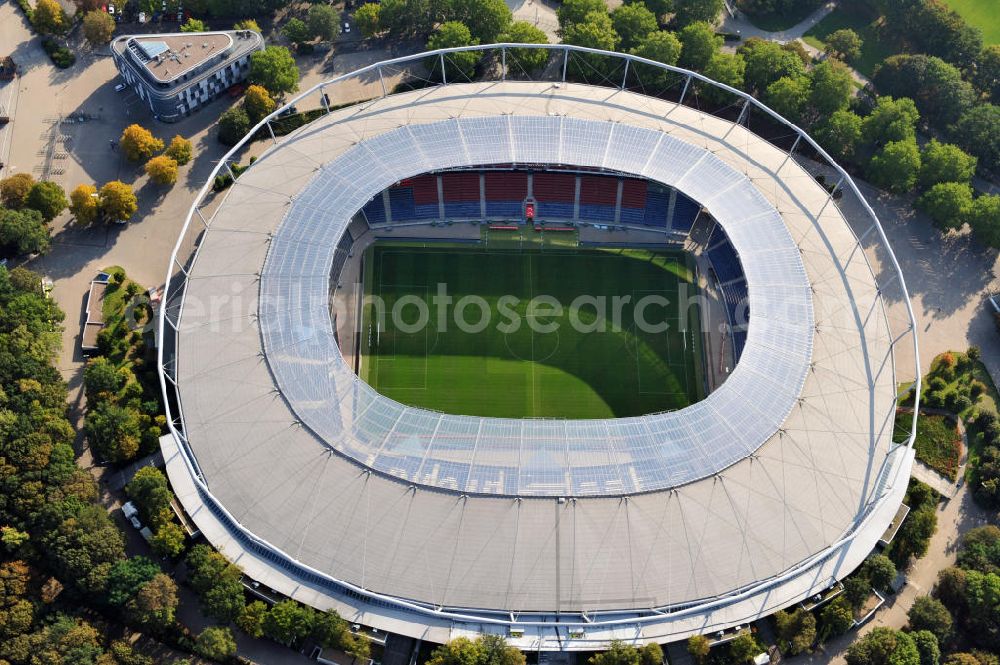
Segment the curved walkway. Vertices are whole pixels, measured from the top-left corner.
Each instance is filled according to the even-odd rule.
[[[831,1],[824,4],[799,23],[785,30],[777,31],[766,31],[754,25],[741,11],[737,11],[735,16],[726,15],[721,28],[726,32],[740,34],[744,40],[753,37],[785,43],[798,39],[824,18],[836,7],[836,3]]]

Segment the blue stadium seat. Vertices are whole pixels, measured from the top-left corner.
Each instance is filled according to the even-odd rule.
[[[369,224],[380,224],[386,222],[385,210],[382,196],[380,194],[367,203],[362,209],[365,217]]]
[[[674,210],[673,223],[672,228],[676,231],[689,232],[701,207],[688,197],[677,191],[677,193]]]

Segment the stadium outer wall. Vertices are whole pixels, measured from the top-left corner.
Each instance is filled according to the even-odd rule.
[[[912,456],[913,431],[906,446],[898,447],[888,455],[878,476],[881,484],[850,529],[823,549],[779,574],[710,598],[680,606],[587,613],[509,613],[461,607],[447,607],[381,594],[333,577],[337,571],[322,572],[302,563],[245,529],[212,494],[185,439],[184,421],[176,399],[176,370],[170,333],[178,328],[188,262],[179,259],[180,252],[201,247],[193,234],[211,226],[199,210],[210,188],[208,184],[199,192],[173,254],[160,322],[159,366],[171,433],[161,440],[168,471],[175,492],[206,538],[244,569],[247,575],[282,593],[321,609],[335,608],[351,620],[383,630],[441,643],[464,633],[495,632],[507,635],[520,648],[585,650],[603,647],[612,639],[667,642],[752,621],[812,595],[850,573],[872,551],[902,500]],[[892,350],[909,335],[912,346],[914,378],[919,382],[915,329],[902,277],[879,224],[849,177],[805,134],[741,92],[719,86],[744,102],[738,120],[749,125],[751,113],[756,110],[788,127],[796,137],[792,152],[803,141],[840,176],[844,191],[855,198],[869,217],[855,234],[863,251],[880,252],[891,260],[885,289],[896,289],[895,304],[904,308],[908,324],[894,331]],[[444,58],[454,50],[499,51],[505,79],[508,49],[527,48],[523,45],[492,45],[449,50],[383,62],[314,87],[260,122],[248,136],[271,129],[270,123],[286,108],[315,100],[328,105],[327,91],[343,81],[376,75],[382,83],[387,72],[432,56]],[[717,86],[695,73],[628,56],[565,46],[540,46],[563,58],[561,84],[572,56],[596,55],[625,63],[624,84],[628,79],[628,65],[640,64],[676,73],[684,80],[679,100],[682,104],[692,82]],[[209,178],[209,182],[239,156],[250,140],[246,138],[222,159]]]

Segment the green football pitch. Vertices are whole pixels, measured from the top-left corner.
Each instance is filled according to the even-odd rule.
[[[362,318],[359,375],[376,390],[402,403],[455,414],[516,418],[535,417],[580,418],[621,417],[681,408],[703,397],[700,317],[696,306],[687,307],[680,322],[679,285],[691,282],[691,270],[683,252],[529,246],[494,235],[487,246],[449,246],[379,243],[366,250],[364,272],[366,298]],[[650,303],[642,313],[644,320],[662,329],[636,325],[636,303],[652,294],[666,297],[671,304]],[[442,287],[452,299],[447,308],[434,300]],[[531,299],[544,295],[555,299],[529,307]],[[553,313],[555,301],[562,305],[562,313]],[[694,287],[687,286],[688,296],[695,296]]]

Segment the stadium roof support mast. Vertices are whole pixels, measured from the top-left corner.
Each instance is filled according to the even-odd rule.
[[[386,60],[318,84],[300,94],[259,121],[214,167],[187,214],[181,234],[172,251],[158,324],[159,337],[164,340],[167,327],[177,332],[187,287],[185,264],[179,257],[187,247],[193,219],[196,213],[206,230],[212,226],[200,210],[215,178],[224,166],[231,175],[230,162],[236,159],[264,126],[276,145],[280,143],[270,123],[311,94],[319,91],[324,108],[329,109],[323,88],[371,74],[378,74],[383,98],[388,95],[384,77],[384,69],[415,63],[436,55],[442,70],[442,83],[446,85],[445,58],[449,53],[501,51],[502,75],[506,80],[506,52],[508,48],[563,50],[561,81],[566,82],[570,52],[598,55],[625,60],[625,74],[620,89],[626,88],[629,65],[633,62],[686,76],[678,104],[682,104],[692,80],[719,88],[744,100],[741,119],[752,110],[758,110],[795,133],[795,140],[779,170],[787,163],[803,140],[824,163],[841,177],[834,192],[845,185],[861,205],[869,223],[860,235],[854,231],[856,246],[865,258],[865,243],[872,231],[876,231],[878,246],[888,248],[888,240],[876,216],[849,175],[807,134],[753,97],[739,90],[713,81],[698,73],[635,56],[567,45],[539,45],[506,43],[451,48]],[[266,553],[287,570],[325,580],[360,598],[432,617],[479,624],[552,627],[551,619],[535,620],[530,614],[525,617],[501,616],[459,608],[436,607],[374,592],[346,582],[337,580],[296,560],[248,530],[212,495],[188,443],[182,404],[171,391],[176,384],[176,362],[164,357],[168,345],[160,343],[156,354],[170,434],[177,442],[183,462],[190,470],[197,492],[214,515],[230,526],[243,542]],[[730,604],[785,583],[829,558],[871,518],[874,512],[871,508],[859,518],[856,528],[820,552],[778,576],[736,590],[731,594],[681,609],[651,608],[645,612],[636,611],[625,616],[611,614],[604,618],[598,613],[582,613],[575,617],[563,616],[560,626],[613,626],[638,625],[662,620],[665,615],[673,617],[693,616]],[[899,265],[891,250],[886,252],[892,275],[882,286],[893,285],[905,310],[907,325],[890,343],[890,353],[906,334],[910,335],[913,355],[915,408],[919,407],[921,380],[918,361],[919,350],[914,316]],[[917,424],[914,418],[906,445],[912,449]],[[194,239],[195,255],[201,247],[200,240]],[[835,197],[831,191],[828,202]]]

